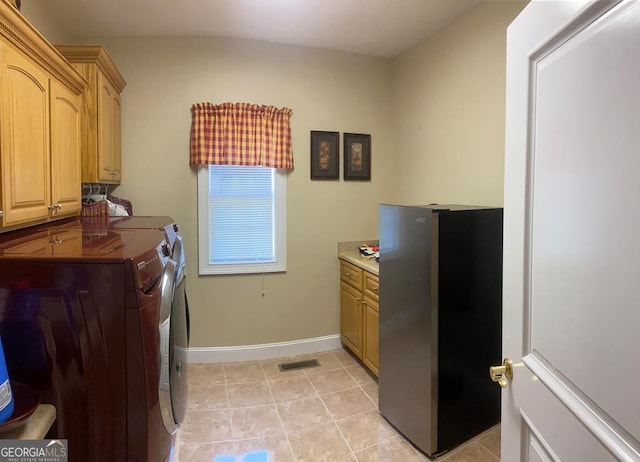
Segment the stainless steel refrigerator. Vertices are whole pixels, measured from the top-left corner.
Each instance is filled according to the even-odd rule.
[[[404,206],[382,204],[379,208],[379,240],[380,246],[379,269],[379,406],[381,414],[414,445],[429,456],[436,456],[445,452],[498,423],[500,418],[500,388],[488,378],[489,366],[501,363],[502,263],[502,208],[452,205]]]

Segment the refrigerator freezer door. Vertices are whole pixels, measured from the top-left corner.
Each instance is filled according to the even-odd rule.
[[[437,360],[438,356],[437,321],[437,263],[438,215],[431,208],[383,205],[379,208],[380,244],[380,267],[379,388],[379,407],[382,414],[389,422],[424,452],[431,455],[437,448]]]

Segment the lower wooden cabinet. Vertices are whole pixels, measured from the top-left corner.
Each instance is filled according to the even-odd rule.
[[[364,321],[363,331],[364,333],[364,342],[362,358],[363,363],[377,376],[378,374],[379,342],[378,344],[379,321],[378,302],[365,297],[363,317]]]
[[[362,358],[363,344],[362,300],[362,294],[356,289],[344,282],[341,282],[340,301],[340,321],[341,341],[357,356]]]
[[[378,276],[368,272],[348,262],[340,260],[340,329],[342,343],[348,348],[377,376],[378,368]]]

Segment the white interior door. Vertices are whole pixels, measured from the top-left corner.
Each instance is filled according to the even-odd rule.
[[[502,394],[502,461],[531,461],[598,462],[618,460],[640,461],[640,166],[640,2],[636,1],[532,1],[508,29],[505,186],[503,354],[514,361],[514,377]]]

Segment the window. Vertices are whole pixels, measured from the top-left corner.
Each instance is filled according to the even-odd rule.
[[[199,168],[198,180],[199,274],[225,274],[275,272],[286,270],[286,180],[285,170],[258,166],[206,165]]]

